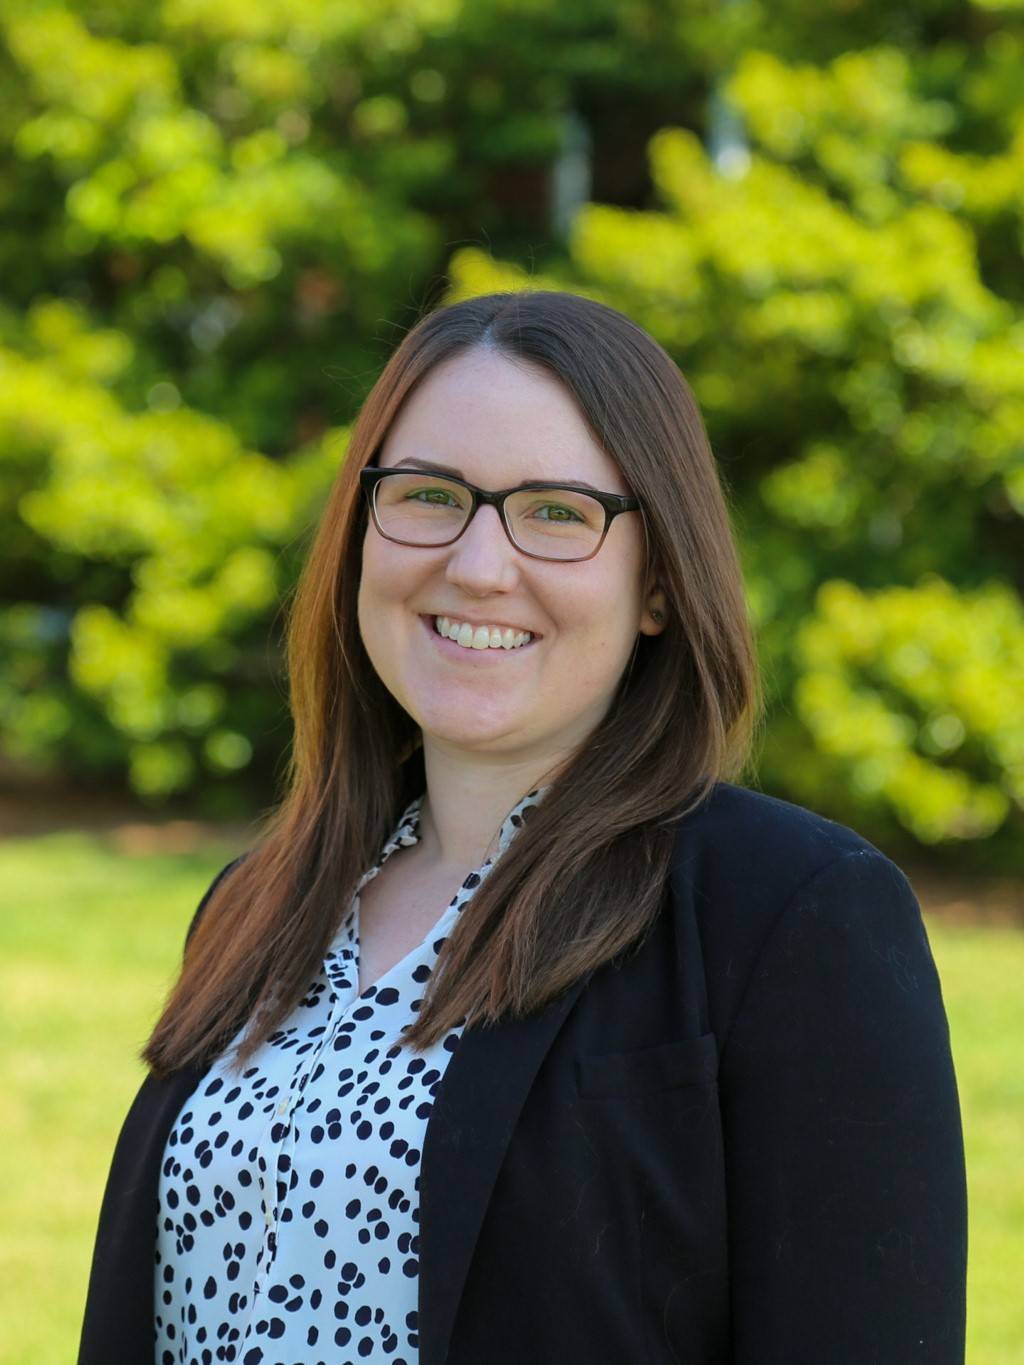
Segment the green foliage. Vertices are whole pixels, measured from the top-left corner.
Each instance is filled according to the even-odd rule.
[[[281,464],[242,447],[227,425],[179,406],[173,385],[164,382],[147,412],[128,412],[103,384],[131,359],[131,343],[118,333],[86,333],[78,310],[51,299],[30,309],[26,326],[40,354],[28,358],[0,348],[0,440],[6,455],[1,493],[7,513],[17,512],[22,535],[9,550],[15,569],[42,546],[65,589],[62,606],[17,602],[0,609],[0,712],[8,754],[41,765],[54,753],[84,772],[101,764],[103,731],[118,735],[134,789],[156,798],[191,787],[201,774],[225,775],[246,767],[254,750],[245,728],[271,725],[277,705],[272,664],[258,649],[270,615],[288,586],[286,553],[313,518],[313,504],[336,466],[342,448],[336,432]],[[67,624],[66,680],[47,686],[56,640]]]
[[[913,588],[889,588],[869,594],[844,581],[827,582],[818,589],[815,612],[802,625],[797,636],[798,677],[793,698],[796,712],[807,727],[826,770],[832,759],[836,779],[851,782],[855,792],[873,800],[885,800],[921,843],[986,838],[1003,825],[1014,807],[1024,808],[1024,711],[1021,707],[1021,681],[1024,677],[1024,632],[1019,599],[1003,583],[959,592],[941,579],[925,577]]]
[[[446,243],[472,233],[510,247],[525,225],[547,235],[543,176],[559,145],[573,80],[613,79],[622,87],[667,89],[679,74],[630,60],[657,47],[660,36],[623,0],[529,19],[498,1],[469,10],[440,0],[393,5],[175,0],[162,5],[13,1],[0,12],[0,516],[7,531],[0,541],[0,746],[7,758],[92,780],[123,781],[154,801],[190,795],[221,809],[232,797],[249,811],[267,800],[286,742],[278,615],[299,568],[303,539],[344,449],[345,427],[404,323],[414,320],[445,261]],[[510,235],[523,173],[534,204]]]
[[[722,169],[690,129],[666,128],[650,140],[650,164],[661,207],[643,211],[588,204],[573,225],[571,263],[530,281],[593,290],[649,328],[677,358],[704,410],[741,530],[750,597],[776,705],[762,759],[761,780],[896,838],[903,831],[927,845],[984,843],[988,861],[1020,867],[1024,798],[1024,534],[1024,331],[1017,255],[1004,249],[1008,231],[1024,230],[1024,102],[1001,82],[1007,62],[1024,56],[1020,33],[1002,32],[979,54],[951,47],[912,55],[887,47],[847,53],[823,65],[790,64],[763,50],[745,53],[727,85],[753,144],[742,168]],[[476,253],[454,257],[455,294],[494,287]]]
[[[894,10],[875,1],[825,15],[794,4],[687,5],[611,0],[553,6],[409,0],[401,5],[167,0],[162,6],[10,2],[0,15],[0,520],[0,747],[8,758],[131,786],[156,802],[177,795],[249,807],[265,803],[285,745],[279,618],[354,412],[401,331],[438,297],[547,284],[599,297],[631,314],[675,355],[701,403],[731,497],[773,705],[760,781],[873,833],[1021,866],[1024,611],[1024,324],[1019,266],[1024,227],[1024,21],[1015,8],[937,1]],[[593,141],[594,194],[562,243],[551,223],[550,169],[567,137],[567,112],[582,115]],[[718,155],[710,151],[712,95],[727,96],[751,145]],[[937,618],[960,638],[955,667],[938,640]],[[850,618],[870,641],[871,653],[848,653]],[[928,660],[917,675],[897,663],[906,657]]]

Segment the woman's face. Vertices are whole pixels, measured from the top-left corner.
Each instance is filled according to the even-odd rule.
[[[529,558],[509,543],[495,508],[481,506],[459,540],[438,549],[390,543],[368,522],[357,605],[360,632],[372,665],[389,691],[423,731],[424,744],[547,766],[579,744],[603,718],[641,631],[653,635],[663,629],[648,616],[643,571],[643,528],[638,510],[616,516],[598,553],[588,561],[558,562]],[[616,464],[594,441],[567,390],[539,367],[514,363],[491,351],[479,348],[437,366],[407,400],[387,435],[377,463],[385,469],[409,460],[442,467],[489,491],[535,480],[585,480],[602,492],[630,493]],[[532,632],[532,642],[517,649],[465,649],[438,636],[433,625],[436,616]]]

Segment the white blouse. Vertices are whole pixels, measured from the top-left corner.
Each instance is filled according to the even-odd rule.
[[[524,795],[502,823],[497,853],[470,875],[423,941],[359,996],[359,892],[397,849],[418,843],[421,796],[408,806],[373,867],[363,876],[317,977],[284,1025],[264,1042],[241,1077],[227,1070],[244,1028],[187,1100],[168,1137],[159,1183],[154,1287],[155,1365],[208,1365],[222,1361],[253,1365],[357,1365],[362,1362],[414,1365],[418,1358],[417,1315],[419,1164],[434,1095],[463,1030],[464,1020],[422,1055],[402,1050],[399,1037],[412,1025],[437,955],[456,918],[548,787]]]

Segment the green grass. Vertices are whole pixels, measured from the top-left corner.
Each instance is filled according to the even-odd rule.
[[[136,1059],[180,961],[185,929],[212,875],[241,849],[212,848],[201,855],[127,857],[84,835],[57,835],[0,843],[0,1010],[5,1078],[0,1090],[0,1126],[10,1175],[0,1186],[0,1357],[1,1365],[66,1365],[75,1359],[94,1235],[102,1192],[118,1130],[145,1072]]]
[[[75,1358],[97,1214],[116,1135],[144,1072],[136,1057],[178,967],[185,928],[212,875],[241,849],[221,844],[195,854],[129,857],[92,836],[63,834],[0,843],[0,1009],[5,1077],[0,1093],[0,1124],[8,1174],[0,1190],[0,1365],[66,1365]],[[970,1238],[968,1365],[1024,1365],[1024,1165],[1024,1079],[1016,1057],[1024,1034],[1024,932],[953,925],[929,920],[928,929],[943,983],[960,1086],[969,1174]]]

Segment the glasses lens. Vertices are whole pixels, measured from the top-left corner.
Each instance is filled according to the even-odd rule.
[[[516,491],[506,500],[506,512],[516,544],[529,553],[556,560],[586,559],[600,543],[605,523],[605,509],[596,499],[572,488]],[[464,486],[428,473],[391,474],[377,483],[375,508],[380,528],[385,535],[412,545],[439,546],[453,541],[462,530],[471,511],[472,497]]]
[[[506,512],[515,542],[527,552],[556,560],[584,559],[594,552],[601,540],[605,523],[605,511],[601,503],[588,495],[572,488],[522,490],[511,495],[506,502]]]
[[[379,525],[385,535],[412,544],[427,546],[444,544],[455,538],[461,531],[471,510],[472,498],[468,490],[461,485],[428,473],[391,474],[377,483],[375,507]]]

